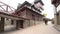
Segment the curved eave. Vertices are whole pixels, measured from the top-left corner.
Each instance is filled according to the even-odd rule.
[[[40,0],[38,1],[33,2],[35,3],[35,4],[39,2],[43,5],[45,4]]]
[[[58,0],[52,0],[52,4],[56,4],[56,1]]]
[[[60,0],[53,0],[52,3],[54,5],[57,7],[60,3]]]

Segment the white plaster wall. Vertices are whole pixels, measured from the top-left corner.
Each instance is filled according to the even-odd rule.
[[[56,25],[57,24],[57,20],[55,19],[57,19],[55,14],[54,19],[54,24]]]
[[[59,15],[58,18],[59,16],[58,20],[59,20],[58,24],[60,24],[60,4],[57,8],[57,12],[59,12]]]
[[[57,13],[60,9],[60,4],[57,8]]]
[[[58,15],[59,19],[58,17],[59,21],[58,23],[60,26],[60,10],[59,13],[59,17]]]
[[[14,25],[16,28],[16,20],[14,20]]]

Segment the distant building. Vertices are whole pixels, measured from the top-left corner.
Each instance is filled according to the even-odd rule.
[[[52,4],[54,5],[54,11],[55,9],[54,13],[54,17],[53,22],[54,20],[55,28],[57,28],[59,31],[60,29],[60,0],[52,0]]]

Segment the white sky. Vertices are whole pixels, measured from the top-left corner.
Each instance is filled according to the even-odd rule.
[[[51,18],[50,19],[54,17],[53,5],[51,5],[51,0],[42,0],[44,4],[44,12],[47,13],[47,18]],[[31,3],[35,2],[33,1],[35,0],[0,0],[1,1],[15,8],[17,8],[18,3],[22,3],[21,4],[25,1],[27,1]]]

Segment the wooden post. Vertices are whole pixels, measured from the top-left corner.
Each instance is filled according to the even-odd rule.
[[[5,18],[1,17],[0,26],[0,32],[4,32],[4,19]]]
[[[16,29],[18,29],[18,20],[16,20]]]

